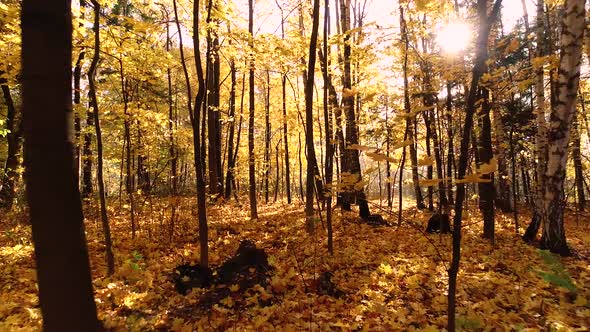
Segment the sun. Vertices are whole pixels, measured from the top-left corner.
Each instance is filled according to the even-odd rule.
[[[470,26],[464,23],[450,23],[441,26],[437,29],[436,36],[436,42],[442,50],[446,53],[455,54],[460,52],[466,49],[468,45],[472,38],[472,30]]]

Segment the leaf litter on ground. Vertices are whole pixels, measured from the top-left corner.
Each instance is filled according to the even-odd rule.
[[[95,206],[86,207],[86,227],[98,314],[105,326],[114,331],[174,331],[247,330],[253,331],[346,330],[379,331],[414,330],[440,330],[446,327],[447,290],[447,270],[450,260],[451,236],[423,233],[431,213],[410,208],[404,211],[402,225],[398,227],[374,227],[361,222],[352,212],[334,212],[334,256],[328,255],[322,215],[313,234],[306,233],[302,205],[281,202],[260,206],[259,220],[250,222],[248,211],[232,202],[208,206],[210,263],[213,268],[219,266],[234,254],[242,240],[250,239],[268,254],[268,262],[272,268],[268,283],[242,290],[234,284],[226,286],[230,295],[211,305],[210,310],[199,310],[203,295],[211,290],[194,288],[185,295],[178,294],[168,275],[180,264],[197,264],[199,255],[197,220],[192,198],[179,199],[152,199],[137,217],[140,229],[135,239],[130,238],[129,211],[110,209],[117,272],[107,278],[101,227],[94,212]],[[554,257],[526,244],[515,235],[512,217],[498,212],[496,222],[496,242],[493,246],[481,238],[481,215],[472,208],[464,230],[461,267],[457,292],[458,313],[457,326],[470,331],[499,330],[534,331],[541,329],[570,331],[590,329],[590,253],[588,249],[589,218],[566,216],[568,241],[578,254],[568,258]],[[41,313],[38,305],[34,256],[25,214],[21,211],[6,215],[0,227],[0,331],[37,331],[41,329]],[[178,204],[176,226],[171,243],[168,234],[170,204]],[[327,274],[334,294],[320,290]],[[385,219],[396,225],[396,214],[384,214]],[[521,211],[521,221],[531,217],[526,211]]]

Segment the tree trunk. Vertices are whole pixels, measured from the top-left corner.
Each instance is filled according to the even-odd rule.
[[[276,202],[278,198],[278,193],[280,188],[281,178],[280,170],[279,157],[279,151],[280,139],[279,141],[275,147],[275,181],[274,194],[274,198],[273,202]]]
[[[309,232],[313,231],[314,223],[313,219],[314,213],[313,205],[315,192],[322,193],[321,188],[315,187],[316,174],[319,174],[315,153],[313,125],[313,94],[315,71],[316,57],[316,53],[319,25],[319,0],[313,0],[312,27],[309,48],[309,54],[306,79],[305,84],[305,126],[307,154],[306,201],[305,209],[307,229]]]
[[[426,129],[426,135],[425,140],[426,146],[426,150],[428,158],[431,158],[432,154],[431,147],[431,139],[432,131],[430,114],[427,110],[423,115],[424,120]],[[428,208],[430,211],[434,211],[433,193],[434,194],[433,186],[429,185],[427,188],[427,192]],[[433,175],[433,169],[432,165],[427,165],[427,179],[432,181]]]
[[[26,190],[30,213],[39,291],[39,302],[43,318],[43,331],[93,331],[99,328],[93,293],[88,254],[86,243],[81,202],[75,173],[71,127],[73,123],[71,80],[72,21],[70,1],[45,1],[25,0],[22,4],[22,72],[25,139]]]
[[[515,225],[515,232],[518,236],[519,232],[519,226],[520,228],[518,217],[518,209],[517,204],[518,196],[517,198],[518,189],[517,184],[518,184],[516,176],[516,158],[514,148],[513,134],[514,132],[514,126],[511,126],[510,135],[509,134],[510,150],[511,169],[512,191],[513,205],[512,209]],[[525,187],[524,182],[524,177],[523,180],[523,187]],[[502,177],[500,169],[500,173],[499,177]]]
[[[265,204],[268,204],[269,191],[270,163],[270,155],[271,135],[270,112],[270,74],[268,68],[266,71],[266,82],[265,105],[265,138],[264,161],[264,186]]]
[[[169,65],[166,71],[167,77],[167,92],[168,114],[169,147],[170,169],[170,192],[174,201],[171,205],[171,214],[168,235],[170,243],[173,241],[174,230],[177,216],[178,192],[178,185],[179,181],[178,170],[178,154],[177,145],[175,137],[175,133],[177,129],[177,116],[173,102],[172,95],[172,75],[170,67]],[[169,27],[170,20],[168,11],[166,11],[166,51],[169,52],[171,47],[170,26]]]
[[[126,191],[130,208],[130,220],[131,224],[132,238],[135,238],[136,232],[135,214],[134,187],[134,176],[132,172],[132,159],[131,140],[130,115],[128,111],[129,96],[128,91],[128,83],[126,79],[122,59],[119,59],[120,80],[122,96],[124,105],[123,104],[124,122],[124,135],[126,143],[126,177]]]
[[[585,209],[586,198],[585,197],[584,179],[582,163],[581,158],[581,140],[579,126],[578,122],[577,117],[574,117],[573,124],[573,141],[572,152],[574,164],[575,176],[576,190],[578,203],[578,207],[580,211],[584,211]]]
[[[485,70],[485,63],[487,59],[487,49],[490,30],[499,12],[502,0],[498,0],[494,3],[492,11],[489,18],[487,14],[487,0],[478,0],[477,4],[479,20],[478,36],[476,42],[476,52],[472,74],[472,78],[466,103],[466,111],[460,150],[460,155],[458,169],[458,178],[461,179],[465,177],[468,164],[469,147],[470,143],[474,115],[476,111],[476,104],[479,81]],[[449,332],[454,332],[456,328],[455,319],[457,276],[459,271],[459,267],[461,252],[461,242],[462,220],[463,204],[465,197],[465,183],[458,183],[455,204],[455,212],[453,220],[452,258],[451,265],[448,271],[449,280],[448,297],[448,319],[447,328]]]
[[[483,237],[490,240],[493,245],[494,241],[495,230],[494,213],[494,197],[495,199],[494,177],[493,172],[489,174],[484,174],[480,177],[488,182],[482,182],[478,183],[479,199],[479,207],[482,214],[484,223],[483,230]],[[489,164],[493,157],[491,134],[491,125],[490,114],[491,106],[489,100],[489,90],[483,86],[481,89],[481,97],[483,97],[483,103],[478,114],[481,124],[477,153],[480,164]],[[488,58],[487,48],[481,52],[483,57]]]
[[[386,181],[387,201],[387,205],[390,210],[393,204],[392,189],[392,184],[394,179],[391,178],[391,174],[390,151],[390,144],[391,128],[389,122],[389,101],[386,95],[385,106],[386,107],[385,114],[386,138]]]
[[[221,163],[221,125],[219,108],[220,104],[220,71],[219,40],[217,30],[219,23],[217,19],[212,19],[211,11],[216,9],[217,6],[213,0],[209,0],[208,4],[207,27],[207,48],[209,51],[207,57],[207,83],[208,87],[207,106],[208,155],[209,190],[211,194],[221,194],[223,189],[223,179]]]
[[[195,0],[193,6],[193,31],[196,31],[193,35],[193,52],[197,74],[198,88],[194,108],[191,113],[190,102],[188,103],[193,133],[194,162],[196,181],[199,237],[200,253],[200,265],[204,267],[209,267],[208,234],[208,230],[206,204],[206,193],[203,156],[204,149],[201,149],[200,124],[201,108],[203,104],[205,96],[206,84],[204,78],[201,58],[200,54],[199,29],[199,0]],[[183,61],[183,68],[188,86],[190,83],[184,60]],[[175,7],[176,18],[178,17]],[[178,27],[180,37],[180,27]]]
[[[333,255],[333,246],[332,203],[332,197],[333,163],[334,145],[331,141],[334,139],[333,132],[332,110],[329,108],[334,105],[338,106],[334,87],[332,86],[330,77],[328,72],[327,61],[322,61],[321,53],[328,55],[328,44],[330,17],[329,8],[329,0],[324,0],[324,15],[323,38],[322,48],[320,54],[320,62],[322,69],[322,73],[324,80],[323,98],[325,135],[325,144],[326,148],[325,163],[325,189],[322,194],[326,196],[326,210],[327,242],[328,252]]]
[[[287,132],[288,128],[287,121],[287,113],[286,92],[286,88],[287,74],[285,71],[282,75],[282,99],[283,133],[284,152],[285,168],[285,184],[288,204],[291,204],[292,200],[291,193],[291,183],[289,151],[288,136]],[[276,1],[277,6],[278,6],[281,13],[281,38],[285,40],[285,21],[283,9],[279,2],[280,1]]]
[[[249,189],[250,211],[250,216],[252,220],[258,219],[256,196],[255,160],[254,151],[254,122],[255,118],[254,114],[255,110],[255,98],[254,91],[255,87],[254,76],[255,64],[253,56],[250,60],[249,73],[249,111],[248,134],[248,152],[249,174]],[[249,39],[249,46],[252,51],[254,47],[253,24],[254,0],[249,0],[249,19],[248,23]]]
[[[536,115],[536,125],[537,129],[535,137],[535,154],[537,158],[536,173],[536,188],[534,196],[534,208],[532,220],[522,238],[527,242],[531,242],[536,238],[539,225],[538,221],[543,219],[546,214],[543,207],[543,200],[545,189],[545,179],[543,175],[547,157],[547,132],[545,116],[544,73],[543,66],[536,69],[535,93],[536,105],[535,111]],[[536,16],[537,28],[536,32],[537,44],[536,54],[538,58],[545,55],[546,41],[545,35],[544,6],[544,0],[537,0],[537,12]]]
[[[575,110],[579,81],[583,36],[584,30],[585,0],[567,0],[564,7],[564,19],[562,24],[560,61],[555,94],[556,105],[552,109],[548,128],[547,143],[548,156],[544,176],[546,188],[543,202],[547,217],[543,223],[543,234],[541,240],[541,246],[555,253],[568,256],[570,252],[566,242],[563,214],[565,206],[564,187],[567,159],[568,155],[567,150],[570,137],[571,126]]]
[[[6,80],[0,80],[0,84],[7,107],[6,128],[8,130],[7,141],[8,145],[7,150],[7,157],[0,179],[0,208],[10,209],[13,205],[15,194],[15,185],[18,179],[19,156],[21,143],[22,129],[23,124],[22,119],[18,119],[16,110],[9,86],[7,84]]]
[[[87,130],[84,135],[84,141],[82,153],[82,197],[87,198],[91,196],[93,192],[92,179],[92,151],[91,147],[92,143],[92,133],[88,129],[94,127],[94,117],[90,108],[88,108],[86,112],[86,126]]]
[[[151,192],[151,183],[148,163],[149,163],[146,146],[144,145],[142,140],[143,136],[138,118],[136,118],[137,134],[137,147],[138,145],[137,154],[137,180],[138,186],[145,195]]]
[[[446,175],[449,179],[453,178],[453,172],[455,163],[454,150],[453,120],[452,109],[452,94],[451,86],[450,82],[447,82],[446,87],[447,92],[446,103],[447,132],[448,140],[448,145]],[[453,192],[453,186],[452,181],[448,180],[446,181],[447,187],[448,204],[454,205]]]
[[[398,193],[398,226],[401,226],[402,221],[403,205],[403,181],[404,169],[407,156],[406,151],[406,146],[403,147],[401,162],[400,160],[399,172]],[[406,121],[406,125],[404,135],[404,141],[406,141],[409,133],[408,127],[408,123]]]
[[[432,86],[431,75],[432,67],[431,63],[427,61],[423,61],[421,64],[424,77],[423,88],[423,100],[424,106],[428,108],[425,112],[424,115],[425,124],[427,128],[427,136],[432,139],[434,150],[434,156],[437,176],[440,181],[438,183],[439,207],[439,213],[442,210],[446,210],[448,203],[445,191],[443,179],[444,177],[442,160],[440,150],[440,145],[436,128],[436,122],[434,109],[436,106],[436,93]],[[423,39],[423,53],[428,53],[426,40]],[[432,178],[432,166],[428,166],[429,178]],[[429,187],[429,206],[432,195],[432,187]],[[428,149],[431,144],[427,144]],[[429,151],[428,153],[429,157],[431,155]]]
[[[79,54],[75,64],[73,74],[74,72],[73,82],[74,80],[74,95],[73,99],[74,107],[74,133],[75,137],[74,146],[74,160],[75,172],[78,178],[80,175],[80,163],[81,151],[80,147],[81,127],[80,108],[81,100],[81,90],[80,85],[82,66],[82,62],[84,58],[86,51],[83,47]],[[84,0],[80,1],[80,6],[82,9],[85,5]],[[84,18],[83,14],[81,14],[81,18]]]
[[[492,109],[493,115],[493,121],[492,125],[495,138],[495,144],[496,158],[498,162],[498,169],[497,173],[498,175],[495,180],[497,183],[497,189],[496,205],[500,207],[505,212],[511,212],[513,207],[510,200],[511,196],[510,184],[508,180],[508,160],[507,156],[505,127],[499,109],[496,107]],[[511,152],[513,148],[512,140],[509,139]]]
[[[357,119],[355,114],[354,95],[352,87],[351,66],[351,46],[350,17],[350,0],[341,0],[340,5],[342,34],[344,34],[343,57],[342,56],[343,68],[342,82],[343,84],[342,109],[343,108],[346,126],[345,129],[345,140],[347,145],[358,144],[359,140]],[[347,149],[345,145],[342,162],[342,172],[349,172],[353,185],[346,189],[347,193],[342,196],[342,205],[344,209],[350,209],[350,205],[354,199],[359,206],[359,216],[366,219],[370,214],[368,205],[363,188],[359,190],[355,188],[355,184],[361,184],[362,178],[360,166],[359,151],[355,149]]]
[[[100,6],[97,0],[91,0],[94,8],[94,23],[93,27],[94,35],[94,53],[88,73],[90,103],[93,109],[95,129],[97,140],[97,175],[101,216],[101,220],[105,241],[105,251],[107,266],[107,275],[111,275],[115,272],[114,257],[112,249],[112,245],[110,227],[107,213],[103,173],[103,151],[102,136],[99,119],[99,110],[96,95],[95,79],[97,66],[99,61],[100,54],[100,32],[99,28],[100,10]]]
[[[408,76],[408,63],[409,41],[406,19],[405,20],[403,7],[400,4],[400,23],[401,37],[404,47],[404,60],[403,64],[404,88],[404,106],[406,125],[408,132],[408,136],[410,136],[413,142],[410,146],[410,158],[412,169],[412,181],[414,188],[417,209],[424,209],[425,207],[423,200],[422,193],[418,181],[418,164],[415,137],[415,121],[416,117],[411,115]]]
[[[228,162],[225,187],[224,198],[227,200],[231,199],[232,187],[234,185],[235,165],[236,160],[234,156],[234,136],[236,121],[235,122],[236,82],[236,70],[234,58],[230,58],[230,77],[231,81],[230,85],[229,108],[229,118],[230,120],[228,126]],[[238,146],[237,145],[236,150],[237,152]]]
[[[303,201],[305,197],[303,188],[302,171],[302,153],[301,134],[299,131],[298,138],[298,154],[299,174],[299,186],[300,196]]]

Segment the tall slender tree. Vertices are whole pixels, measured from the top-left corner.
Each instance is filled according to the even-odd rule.
[[[321,188],[315,188],[316,176],[319,172],[316,159],[314,143],[313,120],[313,94],[317,48],[318,33],[319,27],[319,0],[313,0],[312,25],[309,48],[309,55],[307,67],[307,72],[305,84],[305,122],[306,142],[307,156],[306,201],[305,210],[308,228],[312,228],[312,220],[314,213],[313,205],[315,193],[321,193]]]
[[[98,189],[100,204],[101,220],[105,241],[105,250],[107,266],[107,271],[108,275],[112,275],[115,271],[114,260],[114,255],[112,249],[112,244],[110,228],[107,212],[103,172],[103,148],[102,135],[99,118],[99,108],[96,93],[95,79],[98,64],[100,57],[100,5],[97,0],[91,0],[94,11],[94,21],[93,25],[94,37],[94,54],[88,72],[90,104],[93,109],[95,131],[97,142],[97,173]]]
[[[213,0],[209,0],[207,6],[207,57],[206,61],[207,75],[207,86],[208,92],[206,110],[207,108],[208,158],[209,190],[211,194],[221,194],[223,189],[223,177],[221,163],[222,156],[221,155],[221,121],[219,108],[220,104],[220,72],[221,68],[220,59],[220,49],[218,32],[219,24],[219,20],[215,17],[217,10],[217,2]]]
[[[350,0],[340,0],[340,23],[343,35],[344,35],[343,42],[342,66],[343,70],[342,77],[343,90],[341,102],[346,125],[345,130],[345,139],[346,145],[359,144],[358,121],[355,113],[354,92],[352,85],[352,79],[351,62],[352,52],[351,43]],[[348,189],[349,193],[343,196],[342,207],[349,210],[352,199],[359,205],[359,215],[363,218],[368,218],[370,214],[368,203],[364,192],[364,188],[356,186],[362,182],[362,176],[361,172],[359,150],[355,149],[348,149],[344,145],[344,151],[342,161],[342,172],[350,172],[351,180],[355,185]]]
[[[478,95],[479,85],[479,81],[485,71],[485,63],[487,60],[487,50],[489,37],[491,28],[497,17],[501,6],[502,0],[496,0],[492,8],[490,15],[487,14],[488,4],[488,0],[477,0],[477,9],[479,20],[478,34],[476,41],[476,51],[468,97],[465,107],[466,111],[460,148],[460,154],[458,168],[458,178],[461,179],[465,177],[468,165],[469,146],[471,141],[474,116],[476,112],[476,103]],[[449,280],[447,316],[448,315],[447,329],[452,332],[456,331],[456,324],[455,317],[457,277],[459,269],[461,250],[462,215],[465,196],[465,183],[458,183],[455,201],[455,212],[453,220],[452,258],[451,265],[448,271]]]
[[[250,211],[250,215],[251,219],[258,219],[256,196],[255,160],[254,151],[254,127],[255,97],[254,93],[255,85],[254,73],[255,69],[254,48],[253,19],[254,9],[254,0],[249,0],[249,18],[248,22],[249,40],[250,55],[249,72],[249,110],[248,133],[248,152],[249,174],[249,189]]]
[[[201,107],[204,101],[206,92],[206,84],[203,73],[203,69],[200,51],[199,22],[199,0],[195,0],[193,6],[193,52],[197,74],[198,89],[195,99],[194,107],[191,113],[191,122],[193,130],[193,145],[197,195],[198,222],[199,228],[200,260],[200,264],[205,267],[209,266],[208,237],[208,230],[206,204],[206,192],[204,170],[204,163],[202,163],[202,157],[201,140],[199,136],[200,127]],[[188,74],[185,74],[188,82]]]
[[[21,144],[22,130],[22,120],[19,116],[13,100],[10,88],[6,79],[2,78],[0,81],[0,85],[7,108],[7,112],[5,129],[8,131],[7,138],[8,147],[7,148],[7,157],[1,174],[0,172],[0,208],[5,208],[10,209],[13,205],[15,194],[15,188],[18,178],[19,156]],[[1,77],[2,72],[0,72]]]
[[[535,137],[535,154],[537,159],[536,170],[536,181],[532,219],[523,236],[524,241],[530,242],[534,240],[542,223],[542,219],[545,214],[542,202],[545,188],[545,178],[542,176],[547,158],[547,142],[546,137],[547,133],[545,113],[545,88],[544,69],[540,65],[535,71],[535,86],[534,84],[535,100],[536,130]],[[536,56],[541,57],[546,54],[545,21],[544,0],[537,0],[536,15],[536,37],[537,43]]]

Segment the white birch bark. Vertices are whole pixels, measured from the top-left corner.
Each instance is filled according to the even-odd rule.
[[[564,184],[566,172],[567,150],[570,137],[572,121],[575,110],[580,74],[580,68],[585,20],[585,0],[567,0],[564,6],[564,12],[560,42],[560,57],[556,95],[556,102],[551,114],[547,134],[547,162],[544,177],[545,184],[544,207],[546,214],[543,224],[542,247],[563,255],[570,254],[566,242],[563,215],[565,205],[564,196]]]

